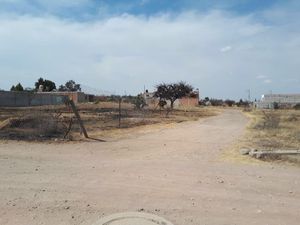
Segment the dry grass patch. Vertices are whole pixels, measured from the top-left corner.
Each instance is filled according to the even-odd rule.
[[[140,128],[140,130],[155,124],[163,125],[187,121],[196,120],[203,117],[213,116],[218,114],[221,110],[211,107],[196,107],[175,109],[166,116],[166,111],[152,108],[148,108],[140,110],[135,109],[134,105],[127,103],[122,103],[121,116],[121,124],[119,124],[119,107],[118,103],[110,102],[101,102],[97,104],[81,104],[77,105],[81,117],[90,137],[97,138],[104,138],[119,135],[126,134],[136,128]],[[71,130],[67,137],[73,140],[81,140],[79,125],[71,109],[65,106],[42,106],[44,107],[10,108],[0,108],[0,127],[3,126],[0,130],[0,138],[4,139],[27,140],[54,139],[63,138],[68,128],[68,121],[73,121]]]
[[[247,116],[251,118],[251,121],[247,128],[246,134],[238,144],[238,148],[252,148],[260,150],[293,150],[300,149],[300,110],[254,110],[250,112],[245,112]],[[265,158],[263,160],[270,160],[289,161],[295,163],[300,164],[300,156],[279,156],[281,157]]]
[[[237,162],[241,163],[260,164],[261,160],[250,157],[247,155],[241,155],[239,150],[244,148],[249,149],[266,150],[270,151],[277,150],[295,150],[300,149],[300,110],[248,110],[243,112],[249,119],[246,131],[242,138],[233,145],[228,147],[228,149],[224,151],[221,157],[223,160]],[[288,162],[294,165],[300,165],[300,156],[274,156],[262,158],[265,161],[273,161],[285,163]]]
[[[277,149],[300,149],[300,111],[296,110],[256,110],[249,113],[252,115],[253,121],[249,127],[250,135],[250,139],[253,144],[254,148],[270,150]]]

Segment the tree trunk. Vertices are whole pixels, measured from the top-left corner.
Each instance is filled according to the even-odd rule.
[[[172,110],[174,106],[174,100],[170,100],[171,103],[170,106]]]

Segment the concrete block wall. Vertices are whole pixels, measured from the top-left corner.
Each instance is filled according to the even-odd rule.
[[[0,107],[25,107],[32,106],[53,105],[57,105],[64,104],[66,96],[46,94],[41,95],[37,93],[27,92],[18,92],[4,91],[0,91]]]
[[[87,98],[86,100],[85,95],[83,92],[39,92],[35,94],[41,95],[45,95],[45,96],[49,95],[58,96],[63,96],[67,97],[72,100],[75,102],[73,103],[78,103],[87,102]]]

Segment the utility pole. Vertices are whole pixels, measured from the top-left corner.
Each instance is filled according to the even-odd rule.
[[[249,89],[247,90],[248,94],[248,101],[251,102],[251,90]]]

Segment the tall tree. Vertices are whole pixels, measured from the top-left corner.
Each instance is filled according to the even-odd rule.
[[[70,80],[66,82],[65,85],[60,85],[59,87],[59,91],[65,92],[68,91],[72,92],[77,91],[81,91],[81,89],[80,84],[76,84],[76,82],[72,80]]]
[[[176,83],[171,83],[169,84],[163,83],[156,86],[156,90],[154,94],[154,96],[159,98],[161,101],[166,100],[164,101],[169,100],[170,102],[171,109],[173,109],[174,103],[176,100],[189,95],[193,90],[193,88],[191,85],[187,84],[184,82],[180,82]]]
[[[35,82],[35,89],[38,90],[41,84],[43,87],[42,91],[44,92],[48,92],[52,91],[56,89],[56,86],[54,82],[50,80],[45,79],[45,81],[43,78],[39,78],[37,82]]]
[[[24,90],[23,86],[19,83],[15,86],[13,85],[10,90],[13,91],[24,91]]]

